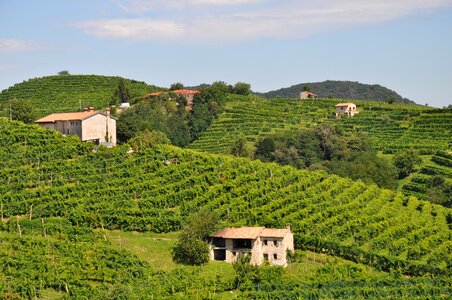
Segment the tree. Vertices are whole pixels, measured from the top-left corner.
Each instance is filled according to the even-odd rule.
[[[130,139],[128,143],[131,145],[134,150],[138,151],[153,147],[158,144],[171,144],[170,140],[169,140],[165,134],[159,131],[151,131],[147,128],[146,130],[139,132],[134,138]]]
[[[124,103],[128,102],[131,97],[131,94],[129,89],[126,85],[124,79],[121,78],[118,83],[117,87],[114,93],[114,97],[113,104],[118,102],[119,100],[119,103]]]
[[[182,83],[178,82],[177,83],[173,83],[170,87],[169,90],[171,91],[184,89],[184,85]]]
[[[252,146],[248,143],[244,137],[240,137],[233,141],[230,151],[230,155],[231,154],[237,157],[244,157],[253,158],[254,154],[254,152]]]
[[[233,90],[234,94],[247,95],[251,94],[251,88],[250,84],[242,82],[238,82],[234,85]]]
[[[308,85],[304,85],[303,87],[303,91],[307,92],[311,92],[311,90],[309,86]]]
[[[18,99],[14,99],[10,101],[10,117],[12,120],[16,120],[21,121],[25,123],[32,123],[36,118],[36,112],[33,105],[32,105],[31,101],[27,100]]]
[[[192,216],[184,227],[175,246],[172,251],[173,260],[180,263],[184,263],[194,265],[201,265],[207,263],[209,259],[209,244],[205,241],[212,232],[216,229],[218,222],[218,218],[215,213],[208,211],[200,211]]]
[[[70,75],[69,71],[65,70],[61,70],[63,71],[58,72],[58,75]]]
[[[415,168],[416,165],[421,163],[422,161],[417,152],[411,149],[407,149],[409,150],[403,150],[398,152],[394,157],[393,163],[394,165],[398,170],[398,175],[399,179],[402,179],[406,177],[412,173]]]

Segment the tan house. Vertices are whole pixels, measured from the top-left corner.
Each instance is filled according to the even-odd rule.
[[[294,252],[294,244],[293,235],[289,226],[284,229],[277,229],[261,227],[253,227],[225,228],[214,234],[210,238],[210,260],[233,262],[241,255],[251,255],[251,264],[260,265],[267,261],[272,265],[287,266],[287,261],[286,254],[287,250]]]
[[[108,108],[105,112],[95,111],[92,107],[82,112],[60,113],[54,113],[34,122],[44,128],[56,130],[66,135],[77,135],[83,141],[92,141],[98,144],[102,144],[108,146],[114,146],[116,143],[116,119],[110,116],[110,112]]]
[[[187,104],[185,107],[188,110],[192,110],[193,106],[193,100],[195,95],[201,93],[200,91],[196,90],[180,89],[182,90],[174,90],[166,92],[166,91],[155,92],[147,94],[144,96],[147,97],[158,96],[162,94],[173,93],[177,94],[181,96],[186,100]]]
[[[318,97],[319,96],[315,94],[307,91],[304,91],[300,93],[300,99],[317,99]]]
[[[344,116],[351,117],[352,117],[356,114],[359,113],[356,108],[356,105],[352,103],[346,102],[348,103],[340,103],[336,105],[336,118],[340,118]]]

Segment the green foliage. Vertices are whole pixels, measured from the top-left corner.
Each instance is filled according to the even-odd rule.
[[[450,215],[446,208],[392,191],[317,171],[307,171],[228,156],[220,156],[180,149],[170,145],[160,145],[140,152],[128,153],[129,145],[92,153],[93,146],[38,127],[0,119],[0,201],[3,205],[3,217],[9,218],[32,213],[32,219],[55,217],[65,218],[78,227],[118,229],[137,231],[167,232],[180,230],[185,220],[201,209],[215,212],[226,225],[261,225],[276,227],[290,223],[297,238],[297,248],[306,247],[331,249],[336,255],[360,262],[364,259],[366,263],[385,270],[401,267],[406,274],[445,274],[452,259],[447,250],[450,245],[449,229]]]
[[[173,249],[173,259],[177,262],[198,265],[206,264],[209,260],[209,246],[206,241],[206,239],[215,229],[218,225],[218,217],[214,212],[201,211],[192,216],[188,224],[185,226],[180,234],[178,241]]]
[[[128,86],[126,84],[124,80],[124,79],[121,78],[119,81],[117,86],[114,92],[113,99],[111,104],[125,103],[129,101],[131,97],[131,93]]]
[[[404,178],[409,175],[414,171],[416,165],[420,164],[422,161],[419,156],[417,152],[411,149],[407,149],[399,152],[394,156],[394,162],[393,160],[394,165],[398,170],[398,174],[399,178]]]
[[[70,75],[69,71],[65,70],[61,70],[63,71],[58,72],[58,75]]]
[[[331,173],[344,177],[348,177],[355,180],[361,180],[369,184],[374,183],[381,187],[393,189],[397,188],[396,176],[397,178],[397,171],[390,161],[378,157],[376,153],[371,151],[365,152],[357,152],[342,160],[335,159],[328,164],[328,168]]]
[[[8,102],[13,98],[29,100],[35,108],[37,113],[37,117],[41,117],[52,113],[61,112],[73,112],[91,106],[99,108],[105,107],[111,102],[114,92],[122,78],[118,77],[91,75],[57,75],[38,78],[34,78],[14,85],[0,92],[0,116],[9,117],[9,107]],[[129,88],[131,97],[130,102],[134,103],[143,98],[145,94],[158,90],[158,88],[139,81],[123,79],[126,86]]]
[[[182,83],[178,82],[177,83],[173,83],[170,87],[169,89],[170,91],[184,89],[184,85]]]
[[[252,145],[249,144],[243,137],[239,137],[233,142],[229,153],[237,157],[242,157],[253,158],[254,156],[254,151]]]
[[[132,146],[132,148],[137,151],[142,151],[148,148],[153,147],[158,144],[171,144],[171,142],[166,136],[164,133],[157,131],[151,131],[147,129],[144,129],[146,130],[140,132],[127,142]]]
[[[238,82],[234,85],[233,89],[233,93],[240,95],[247,95],[251,94],[251,85],[247,83],[242,82]]]
[[[9,104],[10,116],[12,120],[16,120],[21,121],[25,123],[31,123],[35,121],[36,119],[36,112],[33,105],[31,101],[18,99],[14,99],[9,102]]]
[[[324,82],[304,83],[294,85],[290,87],[264,93],[258,95],[267,98],[274,98],[278,97],[287,98],[298,98],[301,91],[311,91],[311,90],[322,98],[328,98],[330,97],[344,99],[355,99],[380,101],[385,102],[389,99],[394,99],[395,102],[400,103],[415,103],[412,101],[402,97],[395,92],[379,85],[371,85],[348,81],[333,81],[329,80]],[[305,86],[309,88],[309,90],[305,90]]]
[[[236,276],[234,282],[234,287],[239,290],[243,291],[252,290],[258,290],[260,285],[264,286],[270,289],[278,289],[278,286],[282,283],[285,270],[283,267],[273,266],[268,265],[270,264],[265,264],[262,266],[251,265],[250,260],[251,256],[247,255],[241,255],[233,265]]]

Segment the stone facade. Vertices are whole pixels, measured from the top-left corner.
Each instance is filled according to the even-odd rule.
[[[251,263],[257,265],[262,265],[266,260],[272,265],[287,266],[287,251],[294,252],[294,246],[293,235],[289,227],[285,229],[276,229],[261,227],[242,227],[240,228],[226,228],[212,235],[210,239],[210,259],[219,261],[234,262],[242,255],[251,255]]]
[[[66,135],[77,135],[83,141],[92,141],[109,146],[114,146],[116,143],[116,119],[110,116],[110,114],[108,110],[104,113],[98,111],[94,111],[92,108],[83,112],[67,113],[58,113],[49,115],[34,122],[44,128],[56,130]]]
[[[352,103],[340,103],[336,105],[336,118],[340,118],[344,116],[351,117],[358,113],[357,108],[356,110],[356,105]]]
[[[315,94],[307,91],[305,91],[300,93],[300,99],[317,99],[318,97],[319,96]]]

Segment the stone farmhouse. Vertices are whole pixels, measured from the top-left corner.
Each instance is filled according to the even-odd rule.
[[[116,143],[116,119],[110,116],[110,112],[108,108],[105,112],[95,111],[93,107],[87,108],[82,112],[60,113],[55,113],[35,121],[39,126],[49,129],[56,130],[66,135],[76,135],[83,141],[90,141],[110,147],[114,146]]]
[[[182,90],[164,91],[150,93],[145,95],[145,97],[157,96],[162,94],[173,93],[177,94],[181,96],[186,100],[187,104],[185,107],[188,111],[193,109],[193,101],[194,97],[196,94],[200,94],[201,92],[197,90],[181,89]]]
[[[319,96],[315,94],[307,91],[304,91],[300,93],[300,99],[317,99],[318,97]]]
[[[344,116],[351,117],[352,117],[356,114],[359,113],[356,109],[356,105],[352,103],[346,102],[348,103],[340,103],[336,105],[336,118],[340,118]]]
[[[233,262],[241,255],[251,255],[251,263],[257,265],[262,265],[266,260],[272,265],[283,266],[287,266],[287,259],[286,254],[288,250],[294,252],[294,245],[293,234],[289,226],[284,229],[277,229],[261,227],[253,227],[225,228],[214,234],[210,238],[210,260]]]

